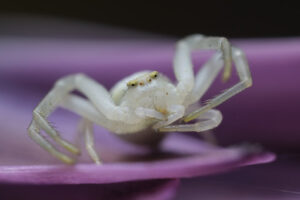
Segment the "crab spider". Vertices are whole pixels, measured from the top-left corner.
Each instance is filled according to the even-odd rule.
[[[69,75],[58,80],[53,88],[38,105],[33,112],[33,119],[28,129],[29,136],[43,148],[55,157],[68,164],[72,164],[76,161],[69,156],[59,151],[47,140],[40,133],[41,129],[45,131],[54,141],[73,154],[80,154],[80,150],[72,144],[63,139],[47,120],[48,116],[59,106],[78,114],[82,117],[81,129],[85,134],[85,141],[87,150],[92,160],[98,164],[102,162],[94,148],[93,124],[99,125],[127,140],[137,143],[150,144],[162,135],[155,132],[202,132],[217,127],[222,120],[222,114],[214,108],[234,95],[251,86],[252,82],[246,58],[241,50],[231,46],[227,39],[223,37],[206,37],[202,35],[191,35],[177,42],[173,68],[178,82],[174,85],[167,77],[156,71],[144,71],[135,73],[118,82],[109,92],[101,85],[84,74]],[[223,77],[225,81],[230,77],[232,60],[234,62],[240,79],[238,83],[211,99],[191,113],[185,112],[188,108],[198,102],[224,66]],[[198,49],[213,49],[218,50],[194,77],[193,66],[191,59],[191,52]],[[86,97],[84,98],[70,93],[76,89]],[[185,123],[194,120],[194,123]]]

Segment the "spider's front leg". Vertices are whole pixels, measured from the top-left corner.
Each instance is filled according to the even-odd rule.
[[[196,122],[191,124],[171,124],[167,126],[159,128],[159,131],[162,132],[201,132],[206,131],[212,129],[216,127],[221,123],[222,119],[222,115],[220,111],[213,109],[204,113],[198,117]]]
[[[153,125],[152,129],[160,131],[162,127],[165,127],[179,119],[183,117],[185,112],[185,110],[184,106],[180,105],[172,105],[168,107],[168,110],[169,114],[166,120],[162,120]]]
[[[59,144],[63,147],[70,152],[74,154],[79,154],[80,152],[78,148],[66,141],[62,139],[58,132],[55,130],[47,120],[47,118],[64,100],[73,90],[77,90],[84,94],[92,103],[97,111],[102,114],[105,118],[109,120],[124,121],[127,116],[123,110],[116,107],[111,99],[110,95],[105,88],[97,83],[97,82],[82,74],[77,74],[68,76],[57,81],[54,87],[39,104],[33,111],[33,119],[28,129],[28,133],[31,138],[42,147],[51,154],[55,157],[66,163],[71,164],[75,162],[72,158],[60,152],[43,137],[40,133],[41,129],[51,136],[55,142]],[[90,115],[88,112],[84,111],[83,114]]]
[[[252,79],[248,64],[246,57],[242,51],[238,48],[232,47],[232,54],[235,65],[240,81],[236,84],[231,87],[220,94],[209,100],[199,109],[185,116],[184,121],[187,122],[192,120],[211,109],[219,105],[233,96],[239,93],[252,85]],[[195,90],[191,93],[199,100],[205,92],[211,83],[216,77],[218,72],[222,66],[222,62],[220,62],[220,56],[216,55],[216,56],[212,58],[210,62],[214,65],[207,65],[206,68],[211,66],[215,72],[210,76],[205,76],[205,68],[199,71],[197,78]],[[208,81],[209,85],[204,82]],[[204,86],[200,86],[201,83]]]
[[[178,81],[177,90],[182,96],[185,105],[189,105],[200,99],[216,77],[222,66],[224,66],[223,80],[227,80],[230,76],[231,70],[231,62],[234,61],[240,80],[240,82],[209,101],[203,106],[185,117],[183,121],[188,122],[199,117],[202,114],[217,106],[236,94],[248,87],[252,86],[252,80],[247,61],[245,56],[241,50],[231,46],[227,39],[222,37],[205,37],[201,35],[191,35],[178,42],[174,62],[174,69],[176,77]],[[214,49],[218,50],[217,54],[210,59],[199,72],[194,83],[193,65],[191,59],[191,52],[197,49]]]
[[[174,71],[177,81],[178,81],[177,88],[178,93],[180,93],[184,101],[193,89],[194,85],[194,78],[193,65],[192,61],[191,56],[192,51],[199,49],[214,49],[220,51],[222,55],[225,65],[223,76],[223,80],[226,81],[230,77],[231,71],[231,65],[232,61],[231,48],[230,44],[226,38],[222,37],[206,37],[197,33],[196,35],[192,35],[185,38],[177,42],[174,60]]]

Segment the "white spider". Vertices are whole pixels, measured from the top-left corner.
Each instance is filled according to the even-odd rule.
[[[129,141],[142,144],[152,144],[162,136],[156,132],[179,132],[194,131],[199,132],[209,130],[219,125],[222,119],[221,113],[213,108],[220,104],[239,92],[252,85],[252,81],[246,58],[241,50],[231,46],[227,39],[223,37],[206,37],[202,35],[191,35],[177,42],[174,63],[174,71],[178,82],[174,84],[166,77],[156,71],[146,71],[138,72],[119,81],[109,92],[101,85],[84,74],[69,75],[58,80],[53,88],[33,111],[33,119],[28,129],[29,136],[48,152],[65,163],[73,164],[75,160],[59,151],[40,134],[41,129],[51,136],[53,140],[70,152],[77,155],[81,152],[78,148],[61,138],[59,134],[50,124],[47,119],[53,110],[60,106],[82,116],[82,128],[85,134],[86,147],[90,156],[97,164],[101,163],[100,159],[94,148],[93,123],[101,126]],[[203,105],[199,107],[191,113],[186,113],[187,109],[201,98],[218,74],[224,65],[223,79],[227,80],[230,76],[232,59],[235,64],[240,81],[232,87],[213,98]],[[193,66],[190,52],[197,49],[216,49],[217,53],[204,65],[194,78]],[[87,97],[86,99],[70,93],[75,89]],[[195,119],[195,123],[185,123]]]

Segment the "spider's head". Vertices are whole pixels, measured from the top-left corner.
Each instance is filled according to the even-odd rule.
[[[134,88],[139,86],[141,87],[148,86],[149,88],[149,84],[151,84],[153,80],[155,82],[159,77],[159,73],[157,71],[153,71],[153,72],[148,73],[140,76],[134,79],[127,82],[127,87],[130,88]]]
[[[123,102],[124,104],[128,103],[129,104],[135,105],[137,99],[142,99],[143,102],[148,101],[144,99],[150,98],[151,99],[155,93],[163,88],[166,84],[171,82],[163,75],[156,71],[141,71],[143,72],[138,72],[130,76],[125,78],[117,83],[111,90],[112,98],[117,105],[118,105]]]
[[[148,72],[139,75],[128,81],[127,82],[127,90],[124,94],[122,101],[133,107],[141,107],[154,109],[163,114],[169,113],[167,111],[168,105],[174,104],[178,104],[178,99],[179,101],[178,95],[175,87],[167,77],[160,73],[156,71]]]

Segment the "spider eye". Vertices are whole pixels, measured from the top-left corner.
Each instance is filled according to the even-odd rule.
[[[132,80],[134,81],[129,81],[127,84],[128,87],[133,87],[137,86],[138,83],[137,80]]]
[[[150,77],[153,78],[153,79],[158,77],[158,71],[154,71],[150,73]]]

